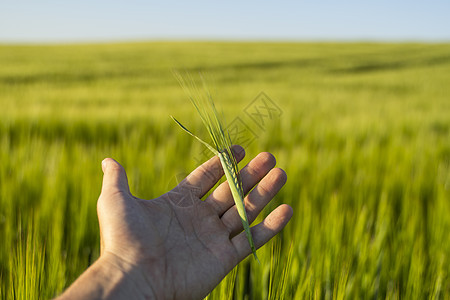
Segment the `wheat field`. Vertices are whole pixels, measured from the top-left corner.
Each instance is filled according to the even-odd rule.
[[[132,194],[149,200],[173,188],[179,179],[209,157],[203,146],[179,130],[169,116],[174,115],[200,136],[207,139],[207,133],[173,74],[173,69],[207,74],[218,106],[222,111],[234,142],[245,146],[247,155],[240,167],[261,151],[271,151],[288,176],[287,184],[263,212],[255,224],[280,202],[293,206],[294,216],[282,233],[257,252],[261,265],[248,257],[209,295],[207,299],[450,299],[450,44],[376,43],[303,43],[143,42],[138,43],[55,45],[0,45],[0,294],[3,299],[46,299],[58,295],[99,256],[99,232],[96,214],[96,202],[100,192],[102,175],[100,163],[104,157],[112,157],[121,162],[127,171]]]

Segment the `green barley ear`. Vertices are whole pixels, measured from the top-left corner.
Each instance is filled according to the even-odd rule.
[[[195,138],[207,147],[213,154],[218,156],[220,160],[223,169],[239,214],[247,238],[255,259],[259,262],[250,229],[244,203],[244,194],[240,175],[236,159],[231,149],[232,144],[230,136],[224,127],[217,111],[211,95],[206,85],[205,80],[202,78],[202,90],[198,87],[192,77],[188,74],[182,76],[178,73],[174,73],[182,87],[188,95],[190,100],[196,109],[212,140],[214,146],[212,146],[195,135],[173,117],[172,118],[183,130]]]

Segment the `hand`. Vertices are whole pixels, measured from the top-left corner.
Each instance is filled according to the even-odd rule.
[[[83,280],[95,289],[95,280],[82,279],[90,277],[99,279],[101,287],[100,297],[132,298],[136,297],[160,299],[202,299],[242,260],[252,252],[244,232],[227,182],[221,183],[204,201],[200,200],[216,183],[224,174],[218,157],[214,157],[196,169],[171,191],[151,201],[137,198],[130,193],[126,173],[122,166],[113,159],[107,158],[101,163],[104,174],[103,184],[97,207],[101,234],[101,255],[98,261],[91,267],[95,276],[86,271],[68,291],[67,296]],[[245,206],[250,224],[286,182],[286,173],[281,169],[275,167],[275,158],[269,153],[261,153],[242,169],[241,174],[245,194],[252,190],[245,198]],[[280,205],[262,222],[251,229],[256,248],[265,244],[287,224],[292,215],[292,208],[287,205]],[[235,145],[233,149],[239,161],[244,157],[244,149]],[[110,280],[101,279],[105,274]]]

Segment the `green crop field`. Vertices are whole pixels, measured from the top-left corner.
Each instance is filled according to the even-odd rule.
[[[293,206],[294,216],[282,233],[258,251],[260,265],[249,256],[209,295],[207,299],[361,299],[450,299],[450,44],[310,43],[153,42],[144,43],[82,45],[0,45],[0,294],[3,299],[44,299],[56,296],[74,281],[99,255],[99,232],[96,213],[96,204],[102,181],[101,160],[110,156],[122,163],[127,171],[132,194],[149,200],[174,187],[177,180],[207,158],[201,145],[179,129],[169,116],[174,115],[200,137],[208,137],[195,111],[173,75],[173,69],[205,74],[236,142],[246,147],[247,155],[241,167],[262,150],[272,152],[277,158],[277,165],[287,172],[288,182],[255,223],[281,202]]]

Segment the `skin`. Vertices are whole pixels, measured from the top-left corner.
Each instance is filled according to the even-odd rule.
[[[201,299],[211,292],[214,288],[238,263],[250,254],[251,250],[244,232],[227,182],[221,183],[204,201],[200,200],[224,174],[218,157],[213,157],[191,173],[174,189],[153,200],[142,200],[130,194],[126,172],[119,163],[109,157],[102,162],[102,169],[104,174],[101,194],[98,200],[97,207],[101,236],[101,257],[81,275],[58,299]],[[287,177],[283,170],[275,167],[276,161],[272,154],[264,152],[255,157],[241,172],[244,190],[246,194],[245,205],[250,223],[254,221],[258,214],[285,184]],[[262,246],[283,229],[293,214],[292,207],[282,204],[275,209],[260,223],[251,229],[256,248]],[[239,162],[245,155],[243,148],[235,145],[233,149]]]

